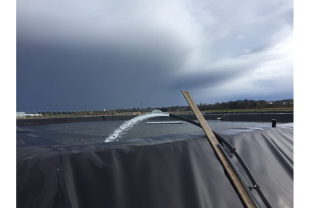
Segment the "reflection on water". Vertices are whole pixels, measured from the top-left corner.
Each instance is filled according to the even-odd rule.
[[[124,123],[123,119],[118,121],[103,121],[81,122],[56,124],[35,126],[21,127],[24,129],[34,130],[32,133],[17,133],[17,147],[44,145],[70,145],[93,144],[100,143],[112,133],[116,129]],[[199,134],[203,135],[204,133],[202,129],[186,122],[182,122],[182,124],[149,125],[146,125],[146,121],[144,121],[132,127],[132,129],[128,130],[126,134],[122,136],[122,140],[127,140],[141,138],[161,136],[166,135],[189,134]],[[248,127],[256,127],[271,126],[271,123],[257,122],[237,122],[221,121],[209,120],[208,123],[212,130],[216,131],[226,129]]]

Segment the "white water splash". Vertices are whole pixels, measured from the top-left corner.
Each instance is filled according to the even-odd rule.
[[[132,119],[127,121],[118,128],[111,134],[106,138],[104,142],[107,142],[118,141],[121,137],[124,134],[136,124],[146,119],[152,118],[153,117],[164,116],[168,116],[170,115],[159,110],[155,110],[150,113],[149,113],[135,117]]]

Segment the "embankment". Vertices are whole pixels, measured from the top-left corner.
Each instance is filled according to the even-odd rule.
[[[269,122],[273,119],[275,119],[279,122],[284,123],[289,122],[293,122],[293,118],[294,116],[293,111],[285,111],[281,112],[277,111],[278,112],[255,112],[247,113],[243,112],[233,113],[203,113],[204,118],[207,120],[216,120],[221,117],[223,117],[222,120],[227,121],[235,121],[256,122]],[[73,117],[51,118],[27,119],[16,119],[16,126],[37,125],[52,124],[65,123],[76,122],[99,121],[127,120],[134,118],[134,117],[138,115],[117,115],[113,116],[99,116],[77,117]],[[189,119],[196,120],[196,119],[193,113],[186,114],[175,114]],[[155,117],[148,120],[176,120],[170,117]]]

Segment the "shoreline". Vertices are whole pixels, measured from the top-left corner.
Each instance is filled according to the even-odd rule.
[[[266,112],[258,111],[256,112],[203,112],[203,115],[206,120],[218,120],[219,117],[223,117],[222,120],[225,121],[233,121],[256,122],[271,122],[272,119],[276,119],[280,123],[284,123],[293,122],[294,115],[293,111],[272,111]],[[99,121],[103,121],[126,120],[130,120],[138,115],[110,115],[100,116],[95,116],[71,117],[40,118],[16,119],[16,126],[41,125],[52,124],[67,123],[76,122]],[[171,114],[179,115],[188,119],[197,120],[192,112],[186,113],[180,113],[172,112]],[[164,121],[169,120],[171,121],[178,120],[173,118],[164,116],[156,117],[148,119],[150,120],[162,120]]]

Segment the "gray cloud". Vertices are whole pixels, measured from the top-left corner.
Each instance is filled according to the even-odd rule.
[[[197,102],[232,98],[252,96],[254,91],[257,96],[276,96],[280,94],[292,98],[293,61],[291,45],[293,37],[293,8],[292,1],[223,1],[162,1],[158,2],[134,1],[60,1],[47,1],[30,0],[26,1],[17,1],[17,109],[113,108],[128,107],[139,107],[141,101],[150,107],[175,105],[184,102],[180,93],[181,89],[190,90],[194,94],[213,91],[215,95],[197,96]],[[279,81],[275,81],[278,77],[287,82],[285,86]],[[246,89],[239,88],[241,82]],[[273,90],[265,90],[271,86]]]

